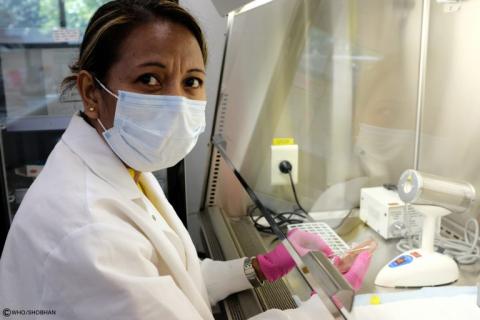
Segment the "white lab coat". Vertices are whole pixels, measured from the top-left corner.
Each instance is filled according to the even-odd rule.
[[[77,320],[92,319],[213,319],[210,306],[232,293],[251,288],[243,273],[243,258],[226,262],[209,260],[199,261],[191,238],[166,198],[158,183],[151,173],[141,173],[140,180],[149,199],[138,189],[126,168],[96,131],[77,114],[49,157],[43,170],[28,191],[10,229],[0,262],[0,308],[56,310],[55,319]],[[308,319],[308,314],[318,314],[318,304],[308,303],[298,309],[287,311],[271,310],[257,316],[258,319]]]

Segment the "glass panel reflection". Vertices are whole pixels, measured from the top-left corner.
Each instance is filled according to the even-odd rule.
[[[278,137],[293,137],[299,148],[298,182],[296,186],[301,204],[309,211],[348,210],[359,206],[360,188],[396,182],[402,171],[413,166],[414,136],[421,15],[421,3],[416,1],[379,0],[349,1],[296,1],[278,0],[235,16],[229,39],[221,93],[226,114],[222,131],[227,140],[229,155],[246,179],[275,211],[296,208],[290,185],[271,186],[271,139]],[[242,214],[233,208],[228,214]],[[232,204],[225,203],[225,207],[232,208]]]

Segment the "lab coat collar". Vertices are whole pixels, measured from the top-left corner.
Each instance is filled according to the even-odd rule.
[[[62,137],[62,141],[76,154],[81,158],[94,173],[117,189],[122,195],[131,200],[141,198],[141,193],[125,166],[95,129],[88,124],[81,116],[79,112],[72,117],[69,125]]]

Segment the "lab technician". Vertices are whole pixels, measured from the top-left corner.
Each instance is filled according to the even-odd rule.
[[[199,260],[191,239],[151,172],[172,166],[186,156],[205,127],[205,67],[207,52],[202,31],[193,17],[176,3],[157,0],[118,0],[106,3],[98,9],[89,22],[80,49],[78,60],[71,67],[72,74],[63,81],[64,88],[77,87],[83,101],[84,111],[74,115],[67,129],[49,157],[43,170],[32,185],[19,208],[10,230],[0,262],[0,308],[56,310],[53,319],[156,319],[213,319],[211,305],[231,294],[258,285],[264,280],[272,281],[281,277],[295,266],[282,244],[262,256],[226,261]],[[324,310],[316,294],[296,310],[273,310],[257,315],[255,319],[314,319]],[[297,230],[289,235],[290,241],[304,255],[310,250],[321,250],[329,256],[332,252],[319,237]],[[359,255],[345,276],[354,287],[358,286],[368,263],[369,253]]]

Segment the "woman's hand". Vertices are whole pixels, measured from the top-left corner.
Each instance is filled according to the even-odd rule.
[[[363,252],[369,252],[371,255],[376,250],[377,246],[376,242],[372,239],[368,239],[355,246],[351,249],[345,252],[345,253],[342,257],[336,256],[332,259],[334,264],[339,270],[342,273],[346,273],[353,265],[358,256]]]
[[[332,259],[334,264],[339,270],[355,291],[359,291],[369,267],[372,255],[377,248],[377,244],[373,239],[369,239],[355,246],[349,250],[341,257],[336,256]]]
[[[280,278],[295,267],[295,263],[285,247],[280,243],[271,251],[256,257],[260,271],[265,278],[266,279],[271,282]],[[302,256],[306,255],[309,251],[321,251],[328,257],[332,256],[333,252],[321,237],[315,234],[303,231],[299,229],[291,229],[287,236],[290,242],[297,252]]]
[[[292,229],[288,234],[288,239],[299,255],[303,256],[312,251],[319,251],[329,258],[350,284],[355,291],[359,290],[362,284],[370,263],[371,257],[377,246],[376,242],[372,240],[367,240],[347,251],[343,257],[335,256],[333,251],[319,235],[296,229]],[[295,267],[294,261],[282,243],[280,243],[271,251],[265,254],[259,255],[254,259],[258,276],[271,282],[281,278]]]

